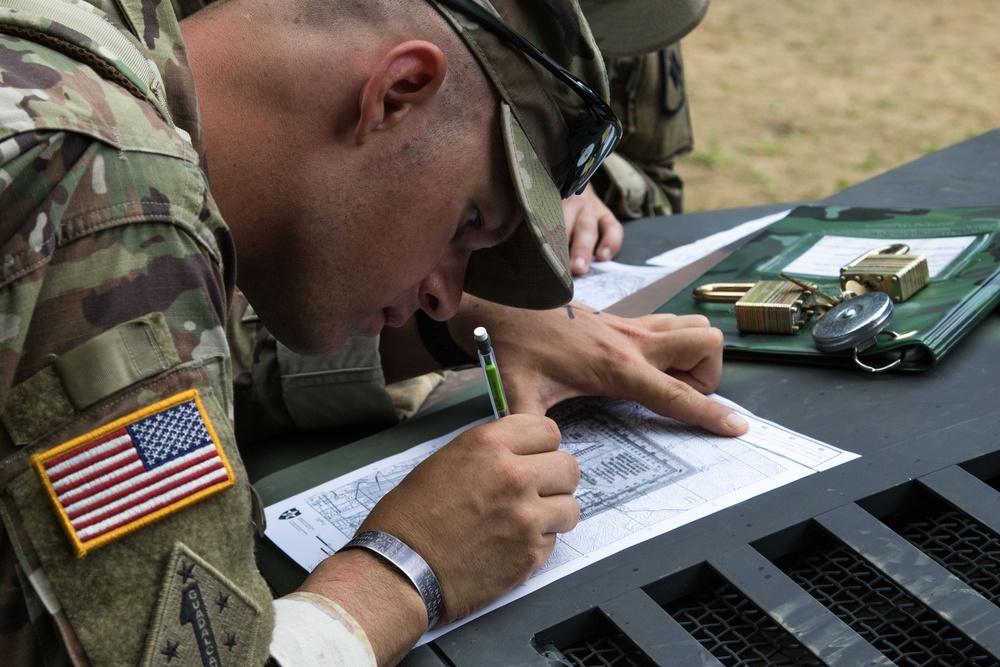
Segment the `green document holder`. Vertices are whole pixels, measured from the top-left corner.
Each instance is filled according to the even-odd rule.
[[[894,339],[888,334],[879,334],[877,344],[859,354],[859,359],[877,368],[901,359],[895,370],[922,371],[934,366],[995,308],[1000,298],[1000,206],[939,209],[884,209],[806,206],[794,209],[787,217],[769,226],[656,310],[660,313],[703,314],[725,334],[724,357],[734,359],[854,366],[853,350],[834,353],[819,352],[810,334],[815,318],[795,335],[741,333],[737,328],[734,304],[696,302],[691,295],[694,288],[707,283],[752,282],[767,279],[779,280],[784,268],[826,236],[873,238],[873,246],[890,240],[969,236],[976,239],[922,289],[903,303],[895,304],[894,315],[886,329],[906,335]],[[808,279],[830,295],[840,294],[839,278],[795,273],[796,277]]]

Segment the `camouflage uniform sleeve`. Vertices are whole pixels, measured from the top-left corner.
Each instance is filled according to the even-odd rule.
[[[607,59],[612,105],[623,124],[624,136],[616,151],[607,159],[594,180],[595,189],[612,211],[622,220],[683,212],[683,181],[674,169],[675,159],[693,150],[693,140],[690,113],[684,82],[683,62],[680,43],[676,43],[661,51],[640,57]]]
[[[242,293],[237,291],[227,325],[233,360],[237,435],[240,444],[298,429],[305,430],[357,424],[388,426],[396,422],[398,417],[392,396],[385,384],[378,347],[379,338],[352,338],[339,352],[327,355],[307,356],[294,353],[269,334]]]
[[[29,613],[44,637],[57,640],[70,664],[151,664],[194,665],[224,652],[236,664],[264,664],[274,619],[271,595],[254,562],[251,492],[231,427],[231,378],[225,328],[232,249],[226,228],[205,226],[207,191],[195,165],[148,152],[124,154],[100,141],[68,132],[31,132],[13,136],[0,146],[3,167],[0,286],[0,510],[3,522],[0,562],[17,570],[0,573],[5,584],[7,627],[24,629]],[[159,174],[159,182],[182,184],[176,191],[139,185],[140,179]],[[38,655],[20,657],[37,665]]]

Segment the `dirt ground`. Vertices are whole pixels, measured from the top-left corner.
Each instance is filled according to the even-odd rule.
[[[682,43],[696,150],[679,161],[677,168],[686,181],[686,209],[692,211],[821,198],[887,170],[1000,125],[1000,6],[993,0],[714,0],[704,21]]]

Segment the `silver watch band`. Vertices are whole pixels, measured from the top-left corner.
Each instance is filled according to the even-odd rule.
[[[389,534],[381,531],[367,531],[357,535],[341,549],[362,548],[373,552],[383,557],[407,577],[417,590],[425,605],[428,618],[428,629],[433,628],[439,619],[443,605],[442,591],[436,576],[427,563],[405,543]]]

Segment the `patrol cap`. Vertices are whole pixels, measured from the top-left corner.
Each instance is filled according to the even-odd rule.
[[[584,14],[589,22],[597,44],[604,56],[612,57],[630,57],[655,52],[681,39],[700,23],[708,9],[710,0],[579,0]]]
[[[524,219],[509,239],[494,247],[474,252],[470,259],[465,282],[466,291],[484,299],[521,308],[545,309],[563,305],[572,298],[573,287],[561,200],[579,190],[622,135],[620,125],[606,102],[609,94],[606,70],[585,20],[574,0],[429,0],[460,35],[499,94],[501,131],[514,187]],[[545,67],[525,53],[534,47],[553,61]],[[530,45],[517,42],[522,36]],[[517,32],[513,38],[505,30]]]

